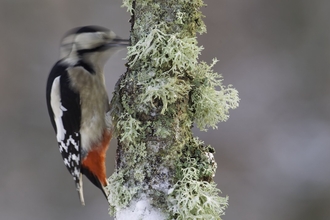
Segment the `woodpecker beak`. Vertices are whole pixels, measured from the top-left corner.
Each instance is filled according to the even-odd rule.
[[[125,47],[130,45],[130,41],[131,40],[127,39],[116,38],[112,40],[108,45],[110,47]]]

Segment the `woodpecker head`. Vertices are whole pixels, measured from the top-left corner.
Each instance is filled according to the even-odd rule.
[[[114,32],[107,29],[103,27],[97,26],[85,26],[71,29],[63,38],[61,42],[60,53],[60,59],[81,60],[90,64],[100,66],[98,67],[103,67],[105,63],[110,57],[111,55],[129,45],[129,40],[119,38]]]

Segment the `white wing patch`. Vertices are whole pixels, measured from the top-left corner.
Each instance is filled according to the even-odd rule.
[[[80,135],[78,132],[70,131],[70,129],[66,130],[64,126],[63,119],[64,112],[71,110],[66,108],[62,104],[61,94],[60,75],[53,80],[50,96],[50,104],[54,115],[54,119],[56,126],[56,136],[59,147],[59,150],[62,156],[65,165],[69,171],[73,178],[76,184],[77,190],[79,191],[80,197],[82,204],[84,204],[84,200],[82,192],[82,183],[80,170],[81,166],[80,162],[81,158],[80,151]]]
[[[63,150],[67,153],[68,153],[68,145],[67,145],[62,141],[58,142],[59,144],[59,149],[62,154]]]
[[[76,162],[77,165],[79,165],[80,158],[79,155],[77,155],[73,154],[71,159]]]
[[[69,139],[68,137],[65,142],[65,140],[63,140],[58,141],[59,145],[59,149],[62,154],[63,150],[67,153],[69,153],[68,150],[69,146],[72,145],[73,145],[76,151],[79,152],[79,142],[75,142],[77,141],[72,138],[72,135],[69,135]],[[62,138],[64,139],[64,137]]]
[[[66,133],[66,131],[64,128],[62,120],[63,112],[68,110],[66,108],[62,106],[61,100],[60,85],[60,76],[59,76],[55,78],[53,82],[50,97],[50,101],[51,105],[54,115],[54,119],[56,126],[57,132],[57,141],[59,142],[63,141]]]
[[[71,167],[69,162],[65,157],[64,160],[63,159],[65,166],[67,166],[69,169]]]
[[[79,149],[78,143],[76,143],[74,139],[73,139],[71,135],[70,135],[68,140],[67,141],[67,146],[69,141],[70,142],[71,142],[75,148],[77,152],[78,150],[79,152]]]

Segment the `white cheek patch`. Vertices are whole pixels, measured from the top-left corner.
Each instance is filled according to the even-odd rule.
[[[102,43],[103,39],[102,40],[102,36],[100,32],[95,32],[91,33],[82,33],[77,35],[75,39],[75,43],[78,47],[78,49],[90,49],[94,47],[95,47],[95,45]]]
[[[64,128],[62,120],[63,112],[68,110],[66,108],[62,106],[60,92],[60,76],[59,76],[54,79],[52,86],[50,100],[52,109],[54,114],[54,120],[56,125],[57,133],[57,141],[59,142],[63,141],[66,133],[66,131]]]

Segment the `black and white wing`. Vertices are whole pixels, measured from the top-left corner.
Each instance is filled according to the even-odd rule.
[[[58,61],[53,68],[49,76],[47,84],[47,105],[52,124],[55,130],[60,152],[62,156],[65,165],[73,177],[82,202],[83,202],[81,172],[81,148],[80,125],[81,117],[80,98],[79,94],[71,89],[69,76],[67,70],[68,66],[59,62]]]

